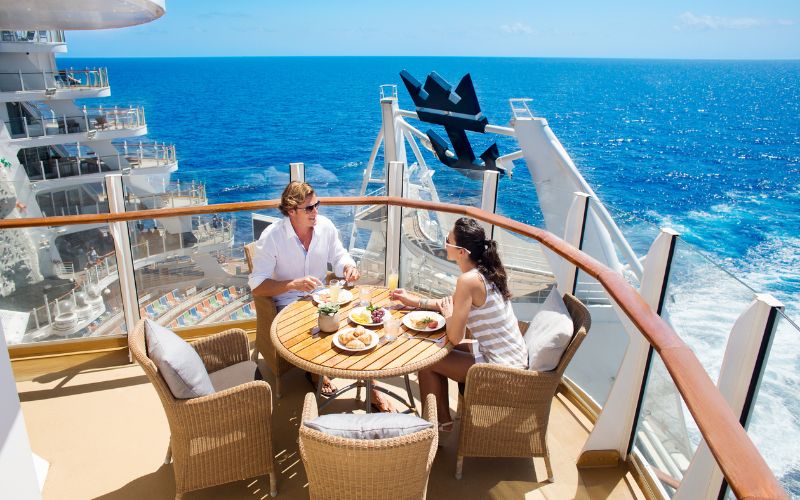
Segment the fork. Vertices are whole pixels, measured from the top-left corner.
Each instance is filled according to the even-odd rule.
[[[447,337],[442,337],[434,339],[435,338],[422,337],[412,336],[411,338],[417,339],[420,340],[427,341],[435,343],[442,343],[445,339]]]

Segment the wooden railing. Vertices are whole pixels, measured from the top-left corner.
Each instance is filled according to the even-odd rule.
[[[655,313],[621,275],[547,231],[471,207],[384,196],[368,197],[336,197],[320,198],[321,204],[337,206],[368,205],[389,205],[443,212],[470,217],[536,240],[563,258],[572,263],[597,280],[659,354],[733,492],[739,499],[789,498],[784,491],[724,398],[692,351],[662,318]],[[147,210],[117,214],[84,215],[46,218],[8,219],[0,221],[0,229],[88,224],[227,212],[250,211],[277,208],[279,200],[267,200],[170,209]]]

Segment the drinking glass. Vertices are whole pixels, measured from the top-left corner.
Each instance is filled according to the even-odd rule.
[[[387,283],[389,290],[394,290],[398,288],[399,277],[396,269],[392,269],[392,270],[388,276]],[[389,307],[393,308],[397,307],[397,303],[393,300],[391,302],[392,305]]]
[[[339,280],[331,280],[329,283],[329,289],[330,301],[335,304],[338,304],[339,300],[339,294],[343,283]]]
[[[387,315],[383,321],[384,333],[385,331],[384,338],[387,342],[391,342],[397,339],[400,330],[401,320],[397,318]]]
[[[388,287],[390,290],[394,290],[398,287],[399,277],[397,270],[393,269],[389,275],[388,278],[387,283]]]
[[[358,295],[359,299],[359,305],[362,307],[367,307],[371,302],[371,287],[366,285],[360,285],[357,290]]]

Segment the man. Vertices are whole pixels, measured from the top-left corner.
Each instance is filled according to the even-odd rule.
[[[322,285],[330,263],[336,276],[343,276],[347,282],[354,282],[360,277],[354,261],[340,241],[337,229],[331,220],[319,214],[319,202],[312,187],[308,183],[292,182],[283,191],[279,208],[284,218],[265,229],[256,243],[249,283],[253,295],[273,297],[278,311]],[[392,406],[375,390],[372,397],[376,407],[382,411],[390,411]],[[336,389],[326,376],[323,380],[323,394],[328,395],[335,393]]]

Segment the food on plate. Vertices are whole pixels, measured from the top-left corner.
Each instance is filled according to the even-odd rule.
[[[372,323],[382,323],[385,312],[383,309],[376,306],[371,303],[365,308],[370,314]]]
[[[370,323],[370,315],[364,310],[357,310],[359,311],[352,313],[351,317],[355,322],[360,323]]]
[[[330,300],[330,294],[326,292],[322,292],[318,294],[319,301],[322,302],[329,302]]]
[[[359,339],[361,338],[354,338],[345,344],[347,348],[352,349],[364,349],[367,345]],[[366,334],[364,337],[366,341]]]
[[[373,310],[371,314],[371,318],[373,323],[379,323],[383,321],[383,319],[385,312],[383,309],[375,309],[377,310]]]
[[[373,337],[370,331],[361,326],[359,326],[353,329],[346,330],[338,334],[338,342],[340,346],[343,346],[349,349],[364,349],[373,342]]]
[[[438,321],[433,318],[429,316],[422,316],[424,317],[416,318],[412,319],[412,323],[416,329],[434,329],[438,327]]]

